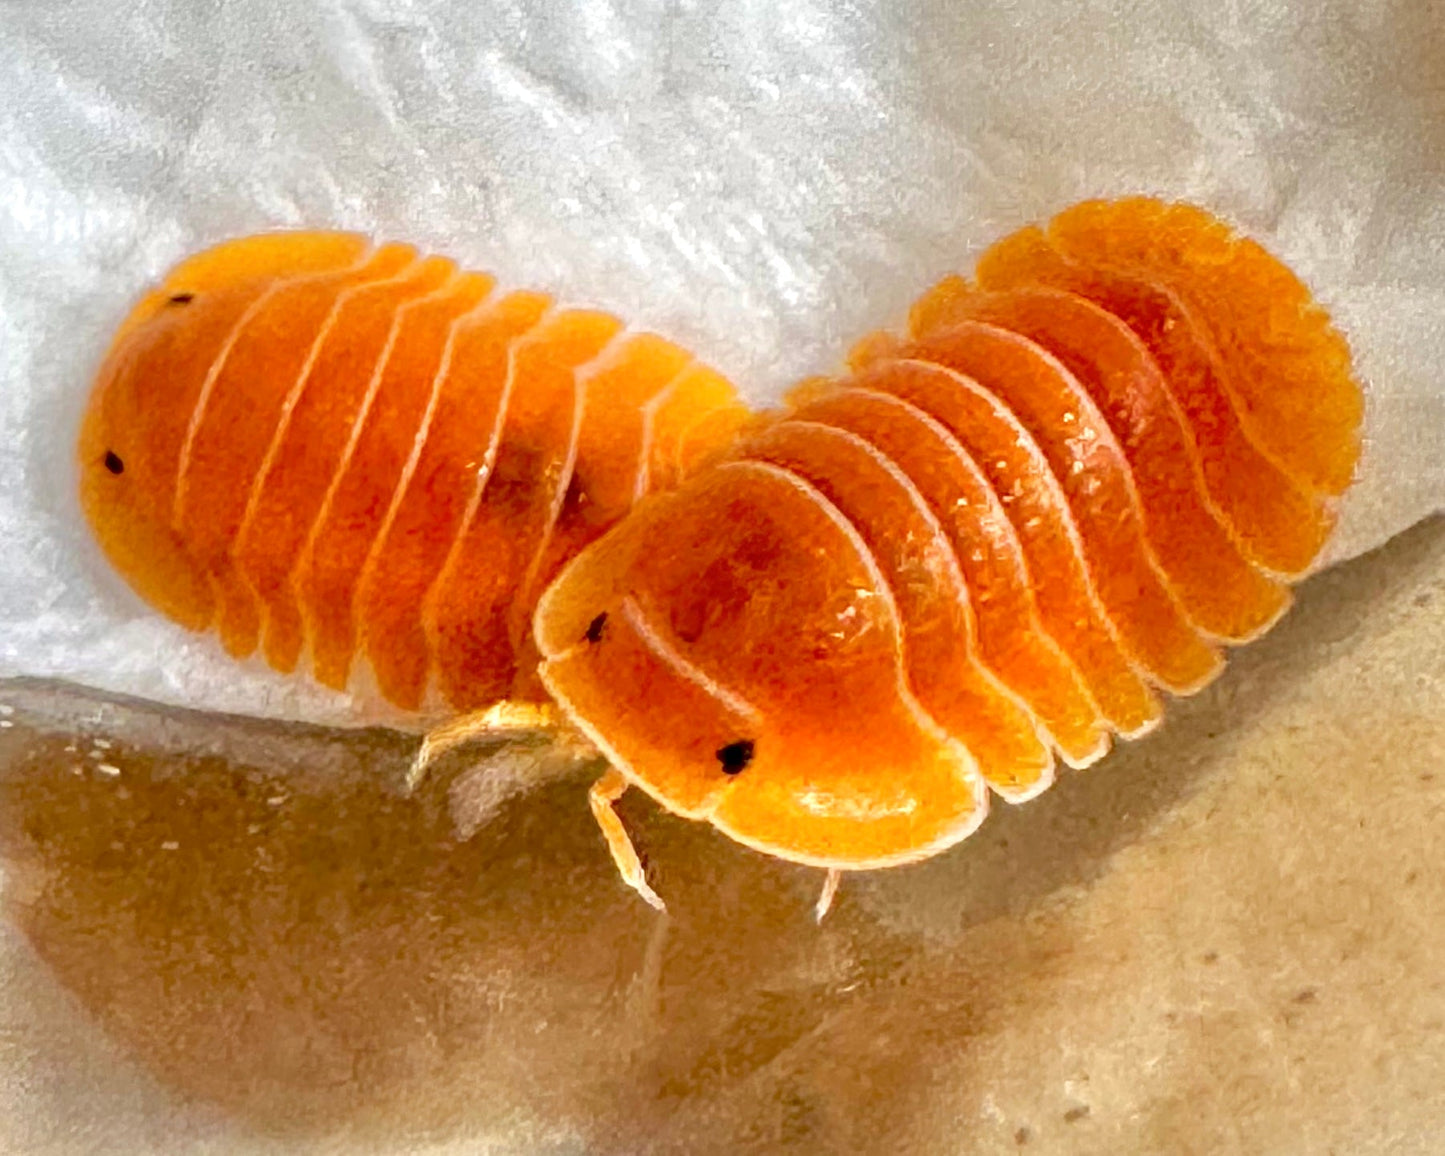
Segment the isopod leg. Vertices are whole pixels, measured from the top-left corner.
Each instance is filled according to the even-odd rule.
[[[831,909],[840,883],[841,873],[840,869],[832,868],[827,871],[823,887],[814,909],[816,922],[821,923]]]
[[[589,800],[592,811],[606,841],[620,875],[646,902],[659,911],[666,911],[665,904],[647,883],[639,857],[613,805],[628,788],[628,782],[618,770],[610,768],[590,789]]]
[[[409,793],[417,788],[431,765],[437,758],[459,745],[477,738],[504,735],[508,733],[558,729],[561,719],[556,708],[548,703],[501,701],[481,710],[458,715],[428,732],[419,747],[406,776],[406,788]]]

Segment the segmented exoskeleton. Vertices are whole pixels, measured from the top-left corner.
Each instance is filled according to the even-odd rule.
[[[1299,281],[1273,257],[1197,208],[1136,199],[1082,204],[988,249],[971,282],[950,277],[917,302],[905,334],[872,336],[855,349],[846,375],[804,383],[782,411],[748,417],[725,382],[658,337],[628,335],[606,314],[550,310],[544,297],[494,293],[490,280],[407,250],[328,233],[239,241],[183,264],[122,328],[94,396],[81,447],[87,513],[111,559],[145,597],[190,627],[216,626],[234,654],[262,645],[272,664],[290,670],[307,649],[321,681],[344,686],[355,654],[365,654],[386,697],[414,708],[433,684],[452,705],[484,713],[451,724],[421,755],[506,717],[509,703],[549,698],[611,763],[592,801],[624,878],[659,906],[610,803],[629,785],[766,853],[829,869],[824,908],[840,872],[918,860],[963,839],[985,816],[990,792],[1021,802],[1049,786],[1057,758],[1081,767],[1160,721],[1161,693],[1192,694],[1220,672],[1225,647],[1257,637],[1288,608],[1289,586],[1317,559],[1358,461],[1363,402],[1345,343]]]

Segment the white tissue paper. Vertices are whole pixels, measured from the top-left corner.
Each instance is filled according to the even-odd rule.
[[[1370,391],[1367,456],[1332,553],[1337,560],[1371,548],[1445,503],[1445,77],[1439,6],[1426,0],[1060,4],[861,0],[414,3],[409,0],[24,4],[0,3],[0,587],[0,677],[48,677],[188,707],[333,723],[377,719],[375,705],[225,658],[214,638],[189,635],[140,603],[105,565],[78,515],[72,446],[82,405],[109,335],[139,291],[183,255],[231,235],[278,227],[342,227],[421,244],[571,302],[600,306],[691,346],[762,402],[802,375],[835,367],[853,338],[901,318],[910,299],[1005,232],[1088,196],[1143,192],[1193,199],[1231,219],[1290,263],[1337,316]]]

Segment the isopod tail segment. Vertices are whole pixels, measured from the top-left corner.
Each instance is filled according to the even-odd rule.
[[[1358,461],[1363,404],[1344,341],[1303,286],[1278,260],[1199,209],[1139,198],[1079,205],[986,251],[973,281],[949,277],[916,303],[906,332],[864,338],[841,376],[808,381],[704,470],[639,509],[575,557],[540,599],[534,621],[542,681],[564,714],[613,764],[593,808],[634,784],[679,816],[708,821],[740,844],[828,871],[817,913],[827,912],[841,873],[920,861],[968,837],[984,818],[991,794],[1019,803],[1048,788],[1056,759],[1081,767],[1102,756],[1113,738],[1138,738],[1161,722],[1164,695],[1192,695],[1220,674],[1226,649],[1264,633],[1289,606],[1289,586],[1315,562]],[[632,851],[599,808],[622,875],[652,902]]]

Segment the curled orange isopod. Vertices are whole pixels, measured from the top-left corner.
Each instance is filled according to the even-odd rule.
[[[1048,788],[1058,759],[1079,768],[1160,722],[1160,692],[1192,694],[1221,671],[1224,649],[1268,630],[1323,546],[1358,459],[1363,403],[1344,340],[1288,268],[1199,208],[1141,198],[1083,203],[990,247],[970,280],[949,277],[916,302],[906,331],[860,341],[844,374],[800,385],[783,411],[751,416],[723,378],[674,345],[600,312],[564,309],[412,249],[339,233],[270,234],[226,243],[181,263],[121,326],[95,385],[79,443],[83,508],[109,559],[146,601],[193,630],[216,629],[226,648],[345,688],[363,659],[384,697],[407,710],[440,700],[460,714],[424,743],[416,769],[447,744],[518,718],[553,722],[585,737],[612,765],[592,790],[592,806],[624,879],[660,908],[611,803],[630,785],[762,852],[828,869],[820,915],[844,872],[918,861],[964,839],[985,817],[991,793],[1017,803]]]

